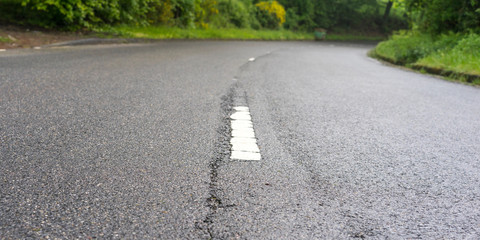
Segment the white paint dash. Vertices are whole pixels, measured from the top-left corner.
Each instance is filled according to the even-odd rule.
[[[237,143],[233,145],[232,146],[232,150],[235,151],[242,151],[246,152],[259,153],[260,151],[258,145],[255,143]]]
[[[235,120],[231,122],[231,126],[233,130],[240,130],[246,128],[253,128],[253,123],[252,125],[251,121]]]
[[[257,144],[255,133],[251,119],[251,116],[249,112],[249,108],[245,106],[239,106],[232,108],[236,111],[230,117],[231,121],[232,137],[230,143],[232,146],[231,159],[234,160],[253,161],[257,161],[261,160],[260,150]]]
[[[238,112],[249,112],[249,108],[247,107],[241,106],[236,107],[232,108]]]
[[[234,130],[232,132],[232,137],[236,137],[249,138],[255,138],[255,134],[253,130],[253,128],[249,128],[251,129]]]
[[[249,112],[237,112],[233,114],[232,114],[230,118],[236,120],[246,120],[251,121],[251,117]]]
[[[238,143],[255,143],[256,145],[256,141],[257,142],[255,138],[245,138],[239,137],[235,137],[231,139],[230,142],[232,145],[232,146]]]
[[[261,160],[261,156],[260,153],[245,152],[237,151],[233,151],[231,157],[231,159],[238,160],[253,161],[257,161]]]

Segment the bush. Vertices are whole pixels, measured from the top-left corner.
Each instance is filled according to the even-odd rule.
[[[215,19],[214,24],[218,27],[227,27],[248,28],[251,26],[251,21],[250,12],[248,7],[243,1],[237,0],[220,0],[218,3],[219,16]]]
[[[288,9],[286,12],[286,20],[284,24],[285,29],[294,30],[299,30],[299,24],[300,18],[293,9]]]
[[[154,1],[150,3],[149,11],[148,11],[147,15],[148,23],[151,24],[173,25],[174,25],[174,20],[173,7],[174,7],[171,0],[167,0],[165,1]]]
[[[200,28],[206,29],[209,27],[209,23],[211,20],[211,18],[219,13],[219,11],[217,8],[217,2],[214,0],[196,0],[195,3],[195,25]]]
[[[177,26],[189,28],[194,28],[195,26],[194,21],[195,23],[195,0],[174,0],[173,2],[172,0],[173,10],[172,8],[174,19],[175,25]]]
[[[423,31],[435,34],[443,33],[452,31],[455,32],[468,32],[471,30],[480,31],[480,1],[476,0],[463,0],[459,1],[447,0],[434,0],[422,2],[417,0],[405,0],[405,2],[408,7],[410,16],[413,16],[413,20],[416,26],[417,26]]]
[[[89,29],[99,26],[123,23],[137,25],[158,24],[156,23],[175,25],[185,27],[195,27],[196,13],[196,2],[202,8],[208,6],[207,2],[216,2],[213,0],[1,0],[0,5],[0,14],[3,9],[8,9],[9,14],[2,14],[1,21],[8,23],[14,23],[39,26],[47,28],[57,28],[70,30]],[[198,19],[200,23],[204,23],[208,19],[210,12],[203,14],[199,14]]]
[[[267,2],[260,2],[254,5],[258,8],[257,17],[257,18],[260,23],[262,27],[272,29],[277,29],[281,27],[286,20],[285,18],[286,14],[284,7],[279,3],[276,1],[271,1]]]
[[[72,30],[84,28],[88,29],[98,25],[118,23],[120,22],[127,23],[146,24],[147,15],[151,6],[150,4],[154,0],[51,0],[47,1],[43,0],[23,0],[22,3],[23,10],[28,17],[23,16],[23,22],[30,25],[35,25],[47,28],[58,28]]]

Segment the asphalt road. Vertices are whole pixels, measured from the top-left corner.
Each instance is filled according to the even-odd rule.
[[[480,89],[387,66],[365,56],[372,45],[304,42],[244,42],[167,41],[150,44],[83,46],[52,49],[0,52],[0,239],[89,239],[364,239],[480,239]],[[239,104],[249,107],[262,160],[258,161],[230,160],[230,115]]]

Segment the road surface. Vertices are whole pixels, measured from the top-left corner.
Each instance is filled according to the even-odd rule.
[[[255,42],[166,41],[150,44],[66,47],[54,49],[0,52],[0,239],[87,239],[92,238],[125,239],[466,239],[480,239],[480,89],[384,65],[365,56],[372,45],[322,42]],[[261,160],[239,160],[231,157],[232,114],[237,106],[248,107]]]

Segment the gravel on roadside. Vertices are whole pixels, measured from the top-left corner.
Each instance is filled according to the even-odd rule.
[[[32,48],[63,42],[77,40],[87,38],[89,37],[88,34],[83,33],[71,32],[64,32],[52,30],[36,29],[31,29],[22,27],[12,26],[8,26],[0,25],[0,49],[30,48]]]

